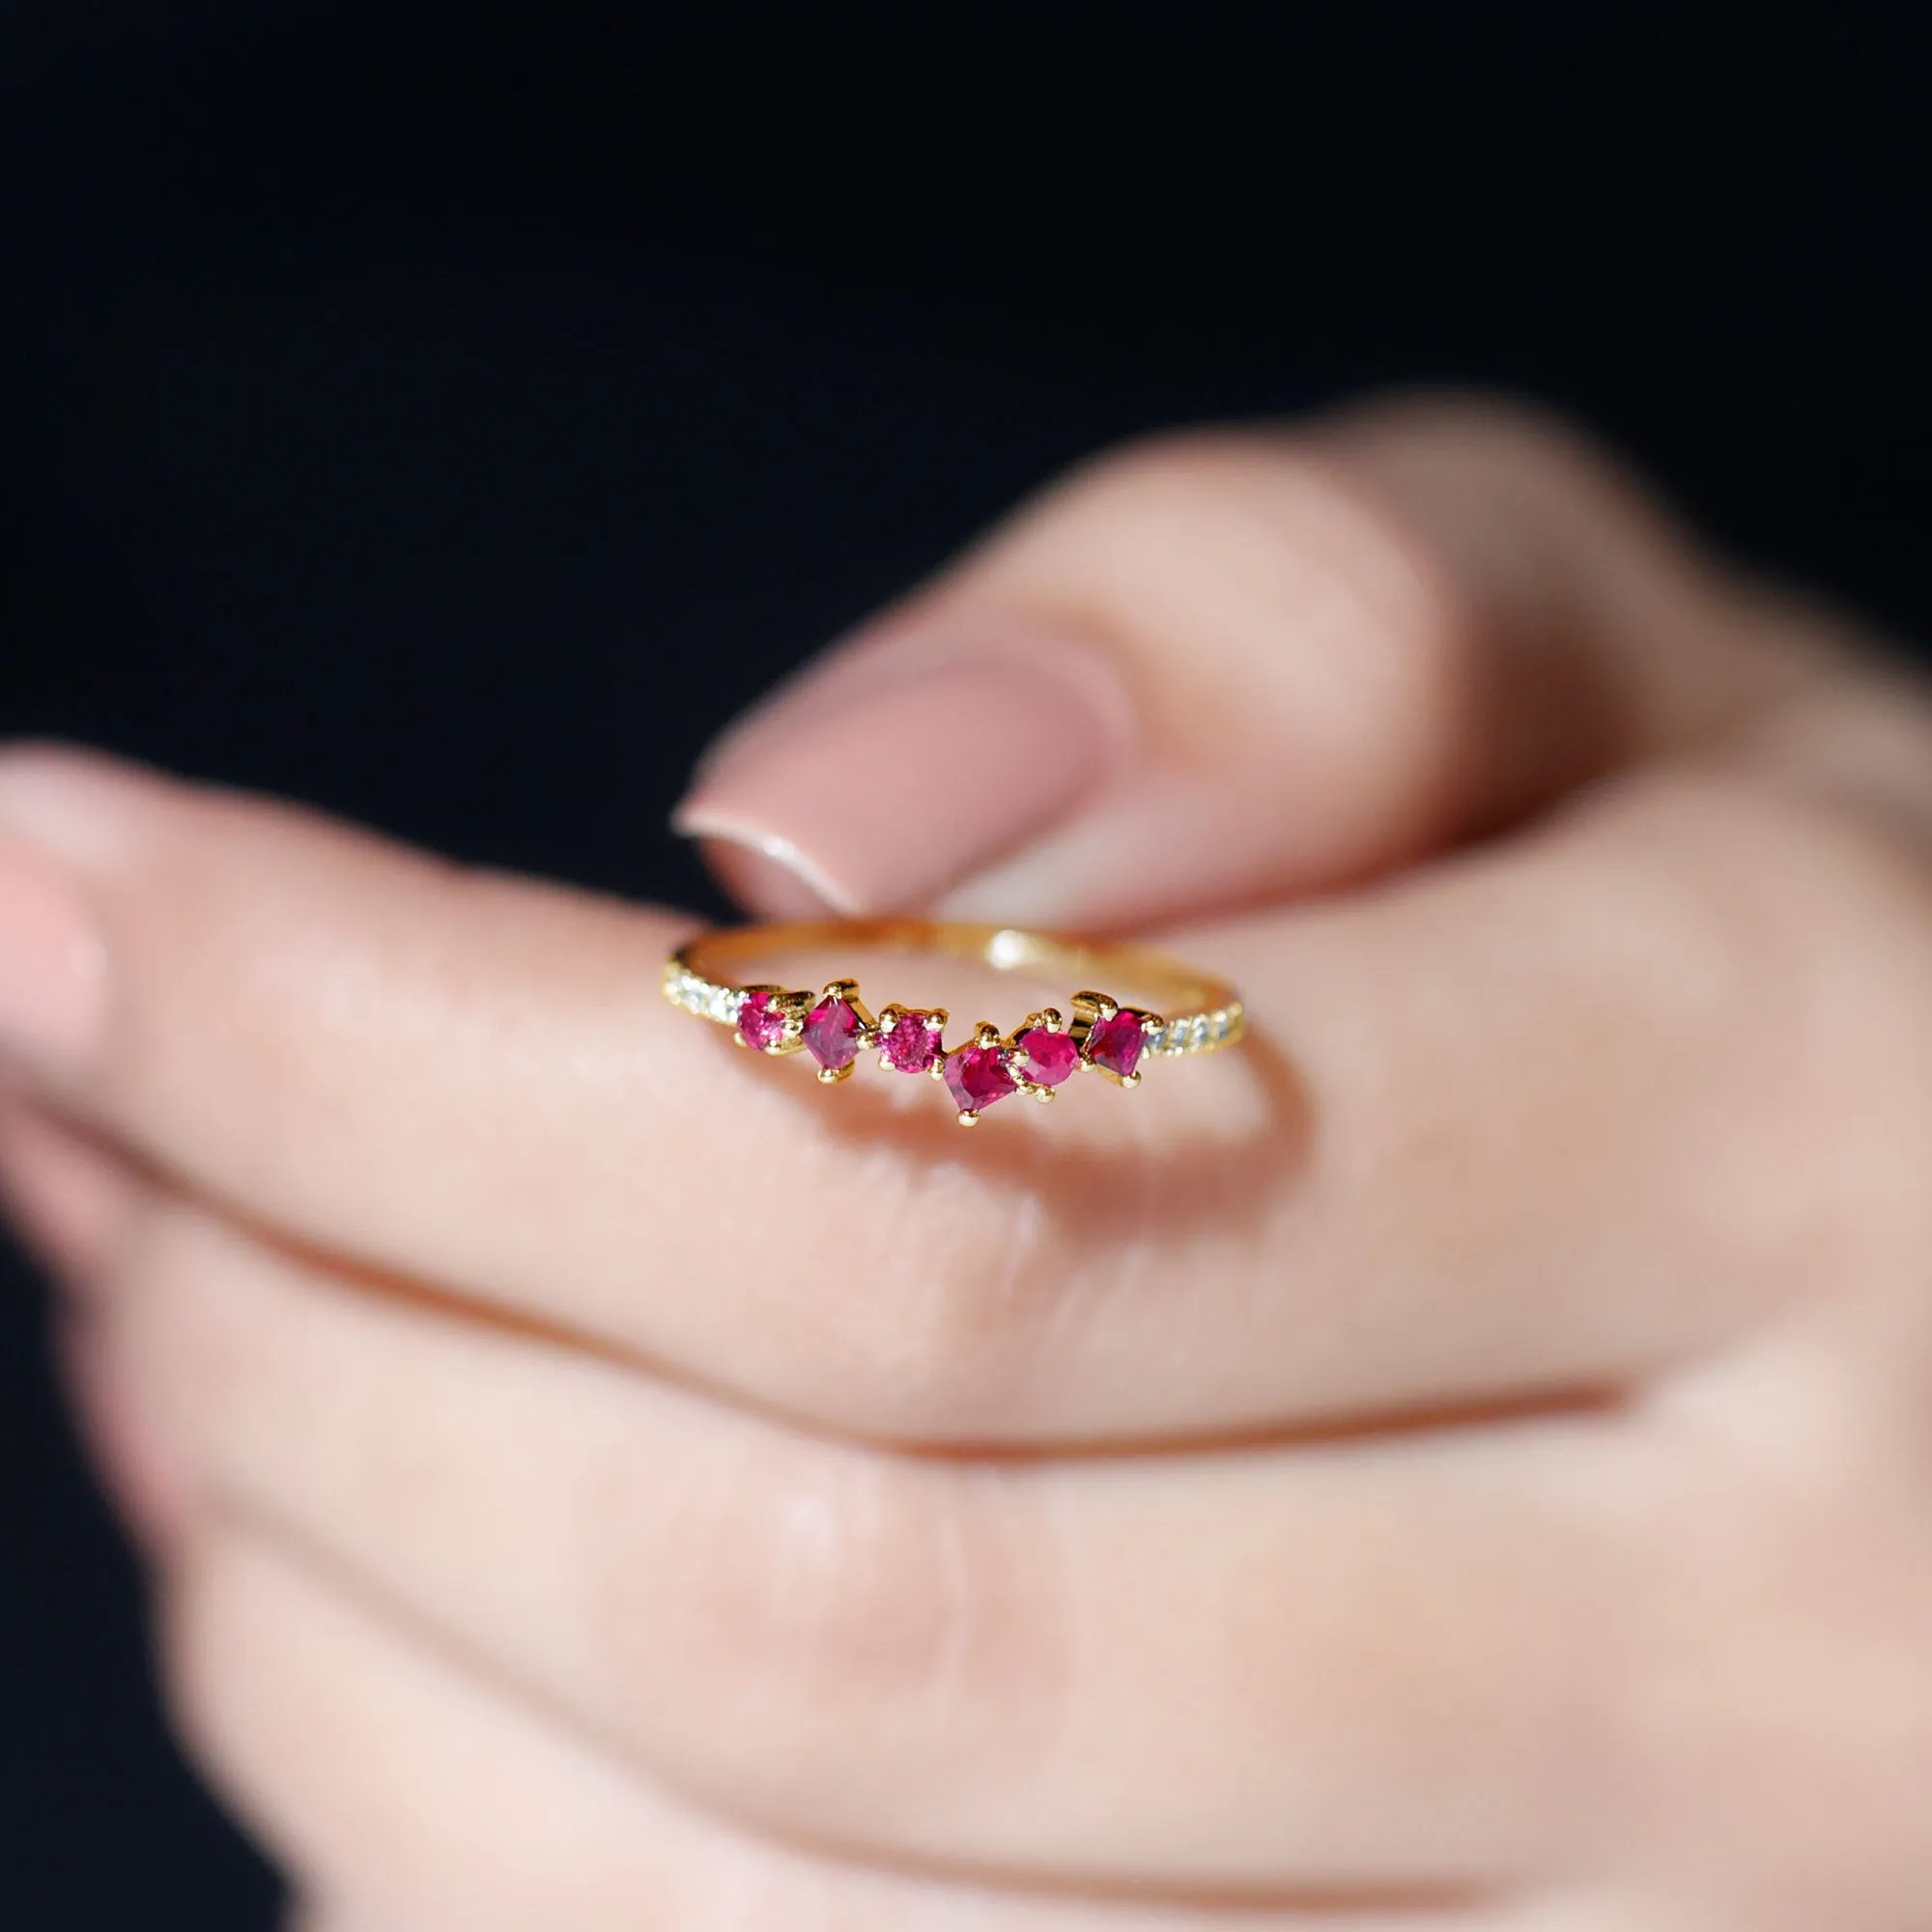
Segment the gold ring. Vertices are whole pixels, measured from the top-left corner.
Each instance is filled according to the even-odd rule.
[[[721,928],[703,933],[676,951],[664,966],[664,996],[678,1009],[731,1028],[740,1046],[772,1056],[809,1052],[822,1084],[847,1079],[862,1053],[876,1051],[881,1068],[943,1081],[968,1127],[990,1106],[1018,1093],[1050,1102],[1057,1088],[1076,1071],[1093,1070],[1124,1089],[1139,1085],[1145,1060],[1211,1052],[1239,1043],[1245,1031],[1245,1009],[1231,986],[1141,946],[1084,940],[987,924],[888,919]],[[886,1004],[874,1017],[861,1001],[856,979],[829,980],[817,994],[736,978],[736,968],[764,957],[839,948],[934,954],[1034,978],[1072,981],[1104,978],[1166,1008],[1164,1013],[1090,988],[1072,993],[1070,1023],[1053,1007],[1031,1012],[1010,1034],[980,1021],[968,1041],[946,1048],[947,1010]]]

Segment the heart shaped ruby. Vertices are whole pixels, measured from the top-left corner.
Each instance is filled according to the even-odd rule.
[[[1140,1014],[1124,1008],[1110,1017],[1094,1022],[1087,1036],[1085,1053],[1090,1063],[1123,1079],[1135,1072],[1145,1045],[1145,1037]]]

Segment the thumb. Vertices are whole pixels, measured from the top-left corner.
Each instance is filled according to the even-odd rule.
[[[1753,716],[1812,674],[1817,656],[1789,626],[1768,631],[1746,617],[1747,598],[1607,464],[1568,435],[1512,407],[1412,402],[1349,413],[1296,434],[1189,434],[1102,457],[1047,491],[939,579],[822,660],[734,726],[707,757],[676,816],[744,903],[774,917],[936,909],[953,917],[1105,927],[1211,911],[1358,879],[1503,823],[1622,763],[1678,749]]]

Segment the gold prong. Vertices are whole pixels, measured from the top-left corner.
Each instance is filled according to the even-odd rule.
[[[1116,1077],[1116,1084],[1126,1090],[1136,1089],[1141,1083],[1143,1077],[1139,1070]]]
[[[1051,1103],[1056,1098],[1056,1091],[1050,1087],[1038,1086],[1031,1089],[1036,1099],[1041,1104]]]
[[[859,982],[856,979],[840,978],[825,983],[822,989],[820,998],[841,997],[849,999],[858,992]]]
[[[1120,1009],[1119,1003],[1107,994],[1089,989],[1076,992],[1072,998],[1076,1014],[1085,1013],[1095,1021],[1113,1018]]]
[[[935,1081],[943,1083],[945,1078],[944,1066],[947,1056],[943,1054],[935,1059],[928,1069],[929,1077]]]
[[[980,1121],[980,1113],[976,1110],[966,1110],[958,1113],[957,1118],[957,1123],[962,1127],[973,1127],[978,1125]]]
[[[1004,1043],[1002,1036],[997,1026],[989,1022],[981,1021],[975,1027],[974,1044],[980,1049],[996,1049]]]
[[[742,1049],[750,1050],[750,1042],[734,1028],[732,1035],[733,1044]]]
[[[816,1078],[820,1084],[829,1085],[837,1084],[849,1077],[853,1069],[853,1064],[849,1062],[845,1065],[838,1067],[822,1066],[817,1070]]]
[[[878,1022],[878,1029],[881,1034],[889,1034],[894,1030],[907,1009],[895,1001],[887,1004],[881,1010]]]
[[[944,1029],[950,1020],[950,1012],[944,1008],[929,1010],[929,1017],[936,1027],[943,1033]]]

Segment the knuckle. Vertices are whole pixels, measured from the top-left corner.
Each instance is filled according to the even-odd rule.
[[[241,1239],[213,1219],[175,1200],[159,1196],[140,1215],[125,1241],[113,1296],[113,1318],[122,1327],[125,1355],[139,1362],[154,1420],[174,1441],[205,1453],[228,1422],[251,1401],[260,1378],[261,1353],[248,1332],[250,1270]]]
[[[1704,1129],[1698,1169],[1705,1191],[1735,1227],[1771,1235],[1794,1265],[1845,1279],[1932,1239],[1932,1203],[1918,1180],[1932,1163],[1932,1006],[1922,990],[1932,979],[1932,895],[1921,863],[1873,819],[1744,770],[1663,776],[1628,786],[1586,815],[1639,895],[1621,901],[1637,911],[1687,1041],[1711,1070],[1692,1112]]]
[[[1657,1490],[1642,1548],[1633,1552],[1618,1638],[1628,1659],[1617,1705],[1629,1809],[1651,1835],[1732,1836],[1753,1831],[1770,1809],[1789,1815],[1794,1828],[1774,1856],[1820,1868],[1853,1859],[1874,1871],[1924,1873],[1922,1795],[1932,1764],[1932,1714],[1918,1659],[1932,1574],[1920,1512],[1889,1475],[1874,1487],[1862,1456],[1826,1415],[1813,1415],[1804,1483],[1794,1484],[1789,1447],[1772,1445],[1742,1412],[1770,1392],[1762,1367],[1719,1368],[1657,1413],[1651,1474]],[[1821,1811],[1804,1797],[1847,1780],[1861,1791],[1857,1815]],[[1875,1732],[1852,1686],[1884,1682],[1892,1688],[1885,1726]],[[1774,1366],[1778,1401],[1808,1400]],[[1724,1640],[1747,1624],[1750,1642]]]
[[[162,1697],[185,1747],[206,1775],[230,1792],[245,1786],[261,1754],[267,1716],[277,1704],[266,1662],[273,1635],[252,1600],[246,1566],[236,1558],[231,1534],[206,1528],[181,1549],[168,1566],[157,1605],[156,1654]]]
[[[1509,470],[1540,484],[1588,482],[1600,489],[1624,477],[1623,462],[1579,421],[1536,398],[1511,392],[1420,388],[1373,396],[1337,412],[1323,427],[1342,445],[1398,463],[1413,462],[1485,472]]]
[[[735,1732],[761,1743],[749,1755],[809,1775],[816,1753],[850,1737],[859,1713],[885,1737],[926,1726],[1003,1724],[1044,1704],[1055,1663],[1051,1619],[1043,1612],[1024,1513],[1001,1472],[917,1464],[898,1458],[827,1446],[808,1453],[766,1447],[750,1451],[721,1478],[706,1532],[673,1604],[670,1657],[683,1659],[709,1692],[696,1720],[710,1739]],[[775,1730],[800,1746],[792,1754],[764,1750]]]
[[[1386,732],[1406,713],[1453,701],[1478,624],[1477,601],[1462,563],[1396,491],[1378,487],[1370,468],[1350,459],[1343,440],[1323,435],[1229,431],[1172,434],[1107,452],[1075,470],[994,548],[992,568],[1019,589],[1085,599],[1100,621],[1128,636],[1190,639],[1192,664],[1218,646],[1239,651],[1254,696],[1293,703],[1300,716],[1327,698],[1339,724]],[[1297,649],[1281,647],[1290,621]]]
[[[873,1392],[873,1421],[881,1435],[899,1439],[953,1439],[1004,1424],[1024,1406],[1051,1321],[1056,1288],[1027,1240],[1009,1228],[980,1237],[984,1250],[969,1260],[936,1256],[922,1268],[908,1293],[872,1326],[863,1345],[868,1351],[863,1372]]]
[[[872,1179],[861,1231],[847,1234],[838,1267],[791,1272],[789,1289],[774,1301],[787,1396],[843,1427],[891,1440],[952,1440],[1002,1427],[1030,1401],[1065,1318],[1072,1260],[1043,1187],[1029,1176],[1009,1177],[1009,1185],[956,1167],[933,1170],[907,1165]]]
[[[183,1560],[172,1567],[161,1602],[159,1652],[163,1690],[173,1723],[194,1764],[297,1880],[362,1881],[406,1869],[421,1849],[421,1816],[388,1800],[400,1789],[386,1757],[380,1652],[370,1653],[353,1613],[270,1541],[233,1519],[210,1520]],[[373,1656],[380,1662],[377,1676],[366,1675]]]

